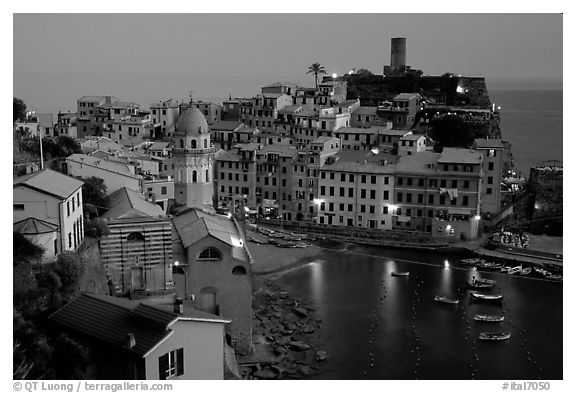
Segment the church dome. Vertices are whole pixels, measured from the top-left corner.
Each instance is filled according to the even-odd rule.
[[[190,107],[183,112],[178,119],[176,126],[176,132],[179,133],[191,134],[208,133],[209,131],[208,125],[206,120],[204,116],[200,110],[195,107]]]

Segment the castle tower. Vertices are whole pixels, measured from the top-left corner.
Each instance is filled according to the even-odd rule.
[[[214,149],[210,141],[210,131],[204,115],[195,107],[190,107],[181,114],[176,124],[175,131],[175,145],[173,155],[175,167],[175,178],[174,182],[175,202],[177,206],[187,205],[189,207],[200,207],[213,204],[213,173]]]
[[[391,69],[393,73],[401,73],[405,71],[406,67],[406,38],[391,38]]]

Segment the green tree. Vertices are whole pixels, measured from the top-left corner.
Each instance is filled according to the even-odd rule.
[[[62,293],[67,296],[74,296],[79,292],[80,286],[80,282],[83,272],[83,263],[77,254],[73,252],[63,252],[57,256],[56,264],[54,268],[55,273],[59,276],[61,284]]]
[[[84,183],[82,187],[82,193],[85,215],[89,218],[97,216],[100,209],[101,210],[106,209],[106,199],[107,189],[103,179],[94,176],[87,178],[80,178]]]
[[[436,143],[435,150],[445,147],[457,147],[468,148],[474,143],[474,132],[459,116],[453,115],[444,115],[444,116],[436,118],[431,121],[431,130],[429,135]]]
[[[26,104],[25,103],[22,99],[15,97],[13,97],[13,122],[15,123],[16,121],[25,119],[27,108]]]
[[[110,232],[109,228],[104,220],[95,216],[94,218],[85,220],[84,227],[85,236],[90,237],[97,238],[97,239],[108,235]]]
[[[305,73],[308,74],[312,74],[314,75],[315,83],[316,88],[318,88],[318,76],[321,75],[325,75],[327,74],[324,67],[318,62],[315,62],[309,67],[307,72]]]

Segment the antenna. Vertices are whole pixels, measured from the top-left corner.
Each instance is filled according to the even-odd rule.
[[[189,93],[190,103],[191,104],[193,100],[193,93],[196,93],[191,89],[187,92]]]

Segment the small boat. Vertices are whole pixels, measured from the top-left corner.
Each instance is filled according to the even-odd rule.
[[[469,259],[465,259],[461,260],[462,264],[466,265],[475,266],[475,265],[484,263],[485,261],[484,259],[476,258],[467,258]]]
[[[531,273],[532,272],[532,268],[530,267],[528,267],[523,269],[517,274],[524,276],[525,276]]]
[[[283,238],[286,236],[282,233],[277,232],[273,232],[267,235],[271,237],[272,238]]]
[[[493,285],[497,282],[494,280],[482,278],[477,278],[476,277],[475,282],[481,284],[486,284]]]
[[[470,292],[471,299],[481,300],[488,301],[502,301],[503,297],[503,295],[488,295],[472,292],[471,294]]]
[[[477,321],[486,322],[500,322],[504,321],[505,317],[504,316],[488,315],[480,314],[476,314],[473,319]]]
[[[410,273],[405,271],[392,271],[391,274],[393,276],[401,277],[404,276],[409,276]]]
[[[563,276],[558,274],[554,274],[556,275],[551,275],[547,276],[548,279],[556,281],[561,281],[563,280]]]
[[[500,270],[501,273],[508,273],[511,268],[512,267],[507,266],[503,266]]]
[[[295,248],[296,246],[297,245],[293,242],[287,241],[277,240],[277,246],[283,248]]]
[[[524,268],[520,265],[509,269],[508,272],[508,274],[512,275],[520,273],[523,269]]]
[[[482,332],[484,333],[480,333],[479,338],[480,340],[487,341],[500,341],[509,339],[511,335],[510,333],[498,332]]]
[[[448,298],[443,296],[438,296],[438,295],[433,299],[436,301],[448,304],[458,304],[460,300]]]
[[[259,226],[258,231],[261,233],[267,235],[272,235],[270,234],[274,233],[274,231],[266,228],[260,227]]]
[[[296,248],[305,248],[311,245],[308,244],[303,242],[297,242],[295,245]]]
[[[474,282],[467,282],[467,284],[468,288],[475,289],[480,289],[478,290],[485,289],[489,289],[493,287],[493,284],[482,283],[475,281],[477,282],[472,281]]]
[[[268,244],[269,242],[269,240],[267,239],[263,239],[255,237],[251,237],[250,236],[249,241],[251,241],[258,244]]]
[[[551,274],[550,272],[544,269],[536,267],[534,267],[533,270],[538,274],[545,277],[548,276],[552,275]]]

